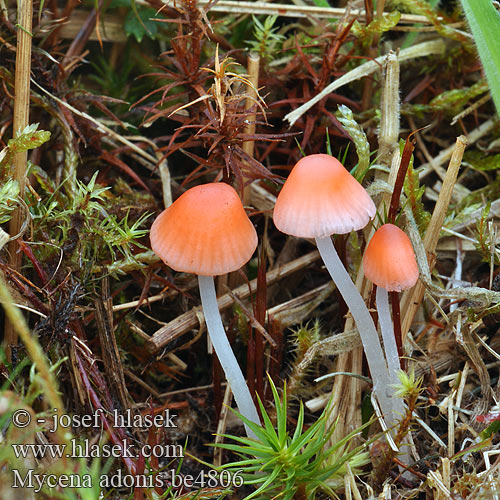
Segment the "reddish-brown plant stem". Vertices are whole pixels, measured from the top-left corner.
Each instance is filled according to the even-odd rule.
[[[417,131],[413,132],[407,137],[403,151],[400,164],[393,191],[391,198],[387,223],[394,223],[400,204],[400,198],[403,187],[406,174],[415,145],[415,140],[412,136]]]
[[[402,337],[401,332],[400,304],[399,299],[399,292],[389,292],[390,299],[392,310],[392,314],[394,329],[394,333],[400,361],[400,364],[403,370],[405,369],[405,361],[403,357]]]
[[[213,358],[212,369],[213,391],[215,414],[216,419],[218,419],[221,413],[223,401],[222,380],[222,368],[218,359],[214,354]]]
[[[257,334],[252,325],[248,324],[247,356],[247,368],[246,375],[248,387],[251,395],[255,398],[255,392],[256,386],[255,382],[256,370],[256,336],[259,337],[258,331]]]
[[[257,278],[257,284],[255,310],[255,316],[257,321],[265,328],[266,311],[267,307],[267,288],[266,273],[265,258],[266,260],[264,246],[262,244],[260,254]],[[256,332],[255,343],[255,367],[256,385],[257,393],[262,400],[264,396],[264,339],[261,332]]]

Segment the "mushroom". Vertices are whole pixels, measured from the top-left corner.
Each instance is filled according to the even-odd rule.
[[[177,271],[197,274],[203,312],[211,341],[233,393],[240,413],[250,421],[260,425],[260,420],[253,400],[243,375],[226,336],[218,308],[213,276],[225,274],[237,270],[249,260],[257,247],[257,235],[254,227],[246,214],[240,199],[232,187],[224,183],[213,183],[194,187],[186,191],[169,207],[158,216],[151,227],[150,236],[152,249],[168,266]],[[254,437],[253,432],[246,426],[247,435]]]
[[[314,238],[324,263],[350,310],[360,335],[373,381],[373,391],[379,401],[383,414],[392,413],[392,405],[385,391],[389,381],[387,366],[374,323],[364,301],[339,258],[331,239],[331,234],[344,234],[364,228],[374,216],[376,211],[375,205],[365,190],[343,166],[336,158],[325,154],[315,154],[303,158],[294,166],[277,198],[273,216],[276,227],[284,233],[299,237]]]
[[[368,244],[363,257],[363,265],[365,276],[377,286],[376,295],[376,303],[381,331],[389,370],[389,374],[392,384],[398,384],[398,372],[401,367],[389,306],[388,291],[400,292],[414,286],[418,278],[419,274],[414,251],[409,237],[399,228],[391,223],[383,225],[376,231]]]

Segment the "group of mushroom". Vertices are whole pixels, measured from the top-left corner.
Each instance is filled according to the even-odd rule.
[[[377,286],[376,300],[382,343],[369,310],[338,256],[331,239],[331,234],[345,234],[364,228],[375,215],[376,209],[372,200],[360,183],[334,157],[324,154],[305,156],[294,166],[277,197],[273,215],[274,224],[281,232],[298,237],[314,238],[325,265],[349,309],[361,338],[373,383],[373,391],[388,426],[393,425],[403,405],[393,397],[400,363],[388,302],[388,291],[400,291],[412,287],[418,279],[418,269],[412,245],[407,235],[394,224],[383,224],[374,234],[367,246],[363,258],[365,276]],[[257,234],[235,190],[226,183],[211,183],[194,187],[186,191],[153,222],[150,235],[152,249],[168,266],[177,271],[197,274],[204,317],[210,338],[232,391],[240,414],[250,421],[260,425],[259,417],[252,397],[225,333],[218,309],[213,277],[237,270],[251,258],[257,246]],[[247,435],[254,435],[246,425]]]

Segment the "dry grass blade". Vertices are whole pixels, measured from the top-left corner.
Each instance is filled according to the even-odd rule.
[[[244,1],[220,0],[209,9],[214,12],[219,12],[241,14],[253,14],[278,15],[284,17],[291,17],[298,18],[307,17],[330,18],[337,19],[345,17],[347,9],[343,8],[326,7],[303,5],[297,5],[282,3],[267,3],[258,1],[254,2]],[[430,22],[426,16],[410,14],[402,14],[401,19],[401,23],[418,23],[429,24]],[[365,9],[353,9],[350,11],[361,19],[366,17]],[[198,0],[199,6],[205,6],[212,2],[210,0]],[[164,0],[163,3],[168,6],[175,6],[175,0]]]

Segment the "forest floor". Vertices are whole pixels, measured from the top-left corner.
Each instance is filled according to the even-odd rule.
[[[500,295],[498,236],[500,209],[500,127],[476,48],[459,3],[424,0],[249,2],[178,0],[116,0],[93,2],[17,2],[0,1],[0,297],[4,335],[0,358],[0,489],[1,499],[290,499],[499,499]],[[313,240],[284,235],[273,223],[273,207],[290,170],[303,156],[330,153],[364,186],[377,207],[377,214],[364,229],[333,237],[335,248],[377,322],[375,287],[364,276],[360,262],[375,229],[388,221],[400,227],[411,239],[420,275],[415,287],[388,295],[404,374],[396,391],[407,402],[388,432],[374,410],[373,381],[353,317],[321,259]],[[172,270],[152,251],[149,236],[152,221],[187,189],[216,181],[234,186],[258,235],[258,249],[245,267],[215,279],[224,327],[252,394],[259,394],[264,426],[256,442],[246,441],[241,419],[227,408],[235,405],[222,369],[209,343],[195,275]]]

